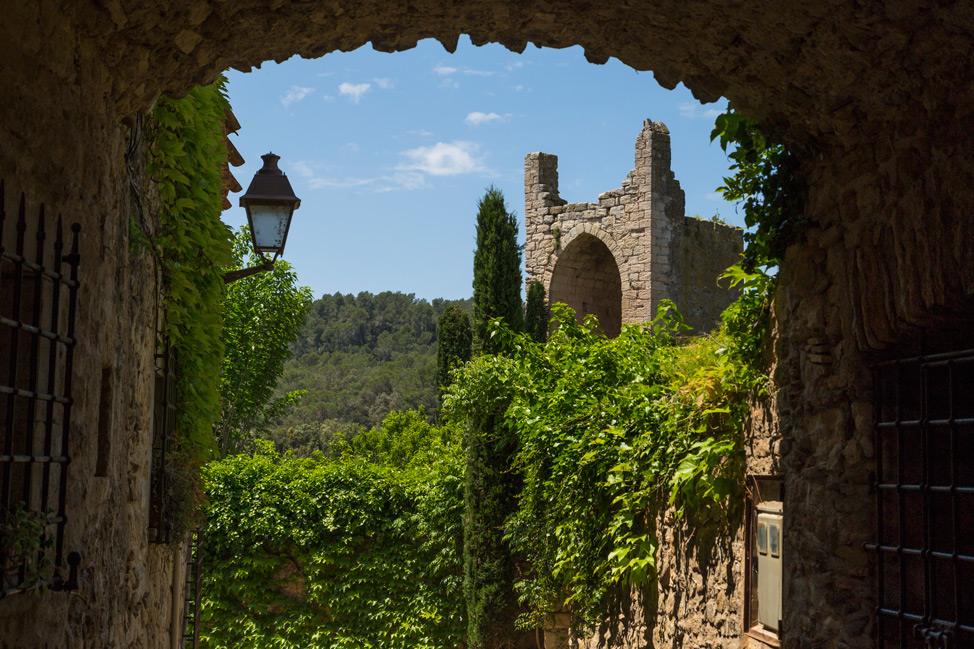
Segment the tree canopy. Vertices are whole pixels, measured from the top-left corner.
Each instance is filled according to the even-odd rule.
[[[463,310],[456,306],[451,306],[445,310],[438,320],[437,367],[437,397],[439,406],[443,392],[452,382],[452,372],[457,366],[470,360],[472,348],[472,331],[469,317]]]
[[[315,450],[327,451],[336,435],[346,439],[359,429],[378,426],[389,412],[419,410],[432,420],[437,405],[436,384],[437,320],[449,307],[460,307],[466,314],[472,310],[470,300],[421,300],[410,294],[387,292],[375,294],[364,292],[357,295],[337,293],[323,296],[312,303],[305,323],[292,347],[293,355],[285,364],[277,395],[296,390],[307,390],[301,401],[273,426],[270,435],[280,450],[291,449],[297,454],[309,454]]]
[[[488,354],[499,350],[487,335],[490,320],[500,318],[514,331],[520,330],[523,322],[521,294],[521,250],[517,242],[517,219],[515,214],[507,210],[502,192],[491,185],[478,203],[473,280],[474,326],[479,348]]]
[[[297,286],[297,275],[286,261],[278,260],[271,271],[256,274],[227,284],[223,301],[224,323],[222,338],[225,350],[224,362],[220,380],[221,402],[220,416],[216,426],[216,435],[222,454],[235,453],[249,449],[254,440],[266,434],[272,421],[285,413],[302,395],[302,391],[286,391],[275,396],[275,389],[286,362],[291,356],[291,345],[297,338],[311,302],[311,288]],[[245,225],[235,236],[233,243],[233,261],[228,271],[256,265],[262,261],[252,252],[249,228]]]

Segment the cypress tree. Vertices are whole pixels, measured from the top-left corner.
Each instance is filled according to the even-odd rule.
[[[438,320],[437,331],[437,391],[438,405],[442,406],[442,397],[445,390],[452,382],[451,372],[457,365],[469,361],[471,357],[472,339],[472,331],[469,317],[459,306],[453,306],[446,309]]]
[[[525,311],[525,332],[537,342],[542,343],[546,342],[548,326],[550,317],[546,301],[546,293],[542,282],[534,279],[529,286]]]
[[[518,612],[514,587],[514,561],[503,537],[506,518],[514,510],[520,482],[510,465],[517,448],[516,434],[504,425],[501,414],[503,407],[470,415],[467,423],[464,536],[464,589],[468,614],[468,641],[470,649],[492,649],[513,641],[516,636],[514,622]],[[475,333],[482,353],[502,352],[502,344],[487,337],[487,325],[492,318],[502,318],[512,331],[521,331],[523,324],[520,265],[522,252],[517,244],[517,218],[507,211],[502,193],[492,186],[478,203],[477,230],[477,248],[475,252],[473,289]]]
[[[487,327],[492,318],[501,318],[512,331],[521,331],[523,320],[521,296],[521,250],[517,243],[517,220],[514,214],[507,211],[503,195],[497,188],[490,186],[478,204],[476,239],[477,245],[474,257],[474,270],[473,289],[475,334],[481,351],[485,353],[496,353],[501,350],[499,343],[490,340],[487,335]]]

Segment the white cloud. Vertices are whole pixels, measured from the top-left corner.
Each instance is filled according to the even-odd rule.
[[[398,167],[399,171],[420,171],[427,174],[437,176],[466,174],[483,170],[481,163],[475,156],[478,146],[472,142],[455,141],[451,143],[439,142],[431,146],[423,146],[405,151],[401,154],[410,160],[409,164]]]
[[[505,66],[508,71],[512,71],[516,69],[520,68],[524,66],[524,62],[520,60],[509,64]]]
[[[282,105],[286,108],[292,104],[301,101],[310,94],[314,92],[314,88],[292,85],[280,99]]]
[[[368,178],[354,177],[337,178],[333,177],[317,177],[307,180],[307,188],[314,190],[327,188],[338,189],[350,189],[373,193],[384,193],[402,190],[413,190],[428,187],[429,183],[425,174],[419,171],[397,170],[391,174]]]
[[[339,87],[339,93],[344,96],[348,96],[353,103],[358,104],[362,96],[371,88],[371,84],[369,83],[352,84],[344,81]]]
[[[305,161],[297,161],[288,163],[287,165],[291,171],[305,178],[310,178],[314,176],[314,172],[310,164]]]
[[[500,115],[494,112],[486,113],[475,111],[467,115],[464,121],[471,126],[478,126],[496,121],[503,121],[507,119],[507,116]]]
[[[338,167],[319,162],[299,161],[290,163],[287,171],[302,177],[301,184],[309,190],[331,189],[348,190],[354,193],[381,193],[418,190],[432,187],[431,177],[479,173],[490,175],[491,171],[482,165],[482,156],[478,155],[479,145],[472,142],[454,141],[449,143],[439,142],[430,146],[422,146],[401,152],[402,164],[373,176],[364,177],[332,175],[327,171]],[[341,147],[345,150],[358,151],[358,145],[352,141]]]
[[[390,89],[394,87],[394,81],[390,78],[374,78],[373,80],[379,88],[384,89]]]
[[[384,183],[375,189],[376,193],[381,193],[398,190],[413,190],[427,187],[429,184],[424,174],[416,171],[398,171],[389,176],[384,176],[380,180]]]
[[[318,177],[308,180],[308,186],[312,189],[319,189],[327,187],[340,188],[350,188],[366,186],[375,183],[374,179],[368,178],[337,178]]]
[[[688,102],[680,104],[678,108],[681,116],[688,119],[705,119],[712,120],[724,112],[715,108],[710,108],[706,109],[700,104]]]
[[[518,91],[518,92],[523,90],[525,86],[521,85],[517,85],[513,87],[513,90]]]
[[[710,192],[705,194],[704,198],[709,201],[719,201],[721,202],[725,200],[723,193],[719,192]]]
[[[320,77],[327,77],[331,76],[335,73],[331,71],[327,72],[319,73],[315,76]]]
[[[433,68],[433,72],[440,76],[449,76],[458,73],[466,75],[479,76],[492,76],[497,73],[495,71],[485,70],[480,70],[463,67],[457,68],[459,67],[447,66],[442,64],[438,64]]]
[[[407,135],[416,135],[422,137],[429,137],[433,135],[433,133],[427,130],[422,129],[418,130],[411,130],[407,131]]]
[[[328,102],[333,102],[335,99],[335,97],[331,95],[323,95],[322,97],[323,101]]]

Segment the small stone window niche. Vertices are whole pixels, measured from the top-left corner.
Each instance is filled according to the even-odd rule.
[[[783,532],[783,482],[780,476],[749,476],[746,507],[745,534],[746,543],[744,593],[744,629],[747,637],[771,647],[780,647],[782,608],[782,558],[786,544]]]

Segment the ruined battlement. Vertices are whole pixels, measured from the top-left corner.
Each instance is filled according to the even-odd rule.
[[[617,335],[623,323],[651,321],[663,299],[673,300],[689,324],[699,331],[710,330],[734,296],[716,282],[720,274],[739,259],[742,249],[742,232],[738,228],[685,216],[685,195],[670,166],[671,154],[669,131],[664,124],[647,119],[635,142],[635,166],[618,188],[601,193],[595,203],[568,203],[558,195],[557,156],[539,152],[527,154],[525,161],[526,272],[528,281],[542,280],[551,303],[564,302],[573,307],[580,318],[594,313],[608,335]]]

